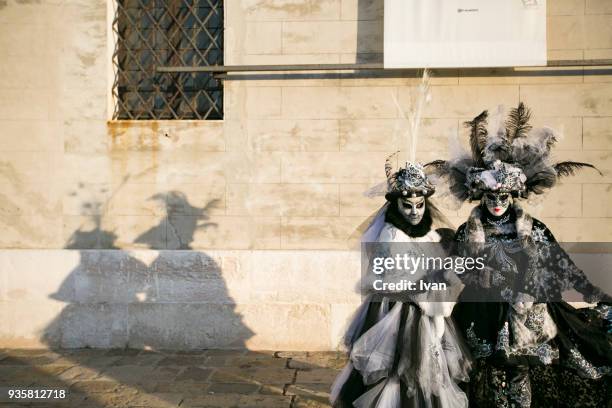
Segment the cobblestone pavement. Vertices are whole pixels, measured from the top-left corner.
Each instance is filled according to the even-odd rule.
[[[327,407],[330,384],[345,362],[344,354],[333,352],[268,352],[207,350],[183,352],[161,351],[148,351],[128,349],[99,350],[93,349],[55,350],[0,349],[0,407],[175,407],[264,407],[268,408]],[[61,401],[9,401],[7,397],[8,389],[25,389],[66,389],[68,399]]]

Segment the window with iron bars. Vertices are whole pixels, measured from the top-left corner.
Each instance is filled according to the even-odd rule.
[[[115,0],[116,10],[112,27],[116,40],[113,61],[115,76],[112,90],[115,103],[113,119],[122,120],[153,120],[157,119],[210,120],[223,118],[223,97],[222,82],[214,78],[211,73],[156,73],[156,66],[194,66],[223,65],[223,0]]]

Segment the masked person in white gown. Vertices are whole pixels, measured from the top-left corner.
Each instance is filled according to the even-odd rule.
[[[460,339],[450,316],[454,303],[446,297],[442,299],[429,292],[423,292],[401,300],[382,295],[376,301],[369,295],[355,314],[345,336],[345,345],[348,349],[349,361],[332,386],[331,399],[333,407],[377,407],[381,408],[418,407],[440,407],[451,408],[468,407],[467,397],[456,383],[469,380],[470,359],[468,348]],[[391,243],[404,243],[409,246],[433,243],[451,243],[454,231],[447,228],[435,228],[442,217],[429,199],[436,189],[419,163],[408,163],[397,171],[393,171],[390,157],[385,166],[387,181],[386,203],[377,214],[362,238],[362,242]],[[453,272],[433,271],[425,271],[424,280],[443,282],[457,295],[463,285]]]

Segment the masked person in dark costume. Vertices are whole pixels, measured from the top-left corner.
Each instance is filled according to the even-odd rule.
[[[467,389],[471,407],[604,407],[609,401],[609,378],[612,362],[611,334],[607,333],[610,297],[590,283],[557,242],[545,224],[525,213],[518,201],[532,193],[538,194],[555,185],[558,178],[574,174],[577,169],[594,166],[586,163],[572,162],[551,163],[549,153],[557,138],[551,128],[533,129],[529,126],[530,111],[521,102],[505,121],[498,118],[488,127],[488,112],[484,112],[466,124],[471,130],[470,138],[471,152],[455,159],[429,163],[441,176],[447,176],[452,195],[460,201],[477,199],[482,201],[472,211],[467,222],[460,226],[455,237],[458,255],[483,256],[488,260],[483,270],[468,272],[461,276],[465,286],[453,315],[477,362]],[[562,294],[572,289],[580,293],[586,302],[598,304],[596,308],[576,309],[563,301]]]
[[[470,364],[469,351],[458,335],[450,316],[454,302],[434,300],[425,292],[410,300],[402,301],[384,297],[379,301],[372,301],[368,296],[357,311],[345,337],[345,344],[349,352],[349,362],[333,384],[331,392],[331,401],[334,407],[370,407],[374,408],[427,407],[459,408],[468,406],[467,397],[456,383],[467,380]],[[452,243],[453,231],[447,228],[434,228],[442,217],[428,198],[434,193],[434,186],[429,180],[420,164],[407,163],[405,167],[394,172],[389,158],[385,167],[387,178],[387,202],[377,213],[362,238],[362,242],[397,243],[432,245],[436,242]],[[455,299],[462,285],[459,279],[452,274],[442,278],[446,283],[455,288]]]

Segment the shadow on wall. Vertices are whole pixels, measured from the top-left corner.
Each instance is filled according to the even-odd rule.
[[[50,297],[67,304],[60,313],[44,330],[42,337],[44,343],[64,360],[80,365],[73,372],[36,374],[32,367],[29,371],[41,383],[61,386],[102,377],[139,389],[142,369],[130,370],[122,365],[139,365],[156,358],[164,360],[164,350],[180,350],[184,352],[215,348],[245,349],[247,340],[255,334],[242,322],[242,316],[235,311],[235,301],[229,296],[218,260],[203,252],[190,250],[197,229],[214,227],[215,223],[209,222],[209,211],[217,204],[214,200],[201,207],[193,206],[182,192],[172,191],[164,194],[153,196],[154,200],[166,200],[166,214],[159,224],[140,235],[135,241],[150,248],[157,246],[160,229],[175,235],[178,250],[120,250],[116,243],[118,237],[114,232],[103,229],[103,215],[91,215],[95,228],[86,230],[81,227],[72,234],[65,247],[79,251],[79,263]],[[206,374],[204,369],[196,367],[197,358],[190,361],[169,363],[158,367],[153,363],[152,377],[157,375],[166,381],[170,378],[181,379],[180,374],[189,381],[203,380]],[[116,359],[94,358],[83,348],[125,349],[116,351]],[[97,203],[85,203],[85,208],[102,207]],[[131,363],[122,361],[131,356]],[[186,213],[191,216],[178,216]]]
[[[192,206],[183,192],[174,191],[154,195],[150,199],[162,203],[165,207],[165,217],[157,226],[150,229],[135,239],[134,243],[143,244],[150,248],[155,248],[159,241],[159,237],[165,237],[165,249],[192,249],[191,245],[194,239],[194,235],[197,230],[204,230],[217,227],[216,223],[208,222],[210,211],[218,206],[220,201],[219,199],[210,200],[204,207],[200,208]]]
[[[384,39],[384,0],[359,0],[357,14],[357,28],[356,63],[383,63]]]
[[[68,304],[61,313],[44,331],[44,342],[50,346],[67,348],[84,347],[112,348],[117,347],[191,349],[216,347],[231,348],[245,348],[245,341],[254,334],[242,323],[242,317],[235,312],[235,303],[228,293],[218,261],[204,252],[190,251],[195,232],[200,229],[214,228],[215,224],[209,221],[209,211],[218,204],[214,199],[202,207],[193,206],[182,192],[172,191],[152,196],[153,200],[165,200],[166,206],[165,216],[158,224],[136,238],[135,242],[155,249],[161,236],[166,236],[178,250],[136,250],[132,251],[118,250],[116,233],[102,229],[102,215],[91,215],[95,228],[89,230],[77,229],[69,239],[66,248],[79,250],[80,262],[51,297]]]

